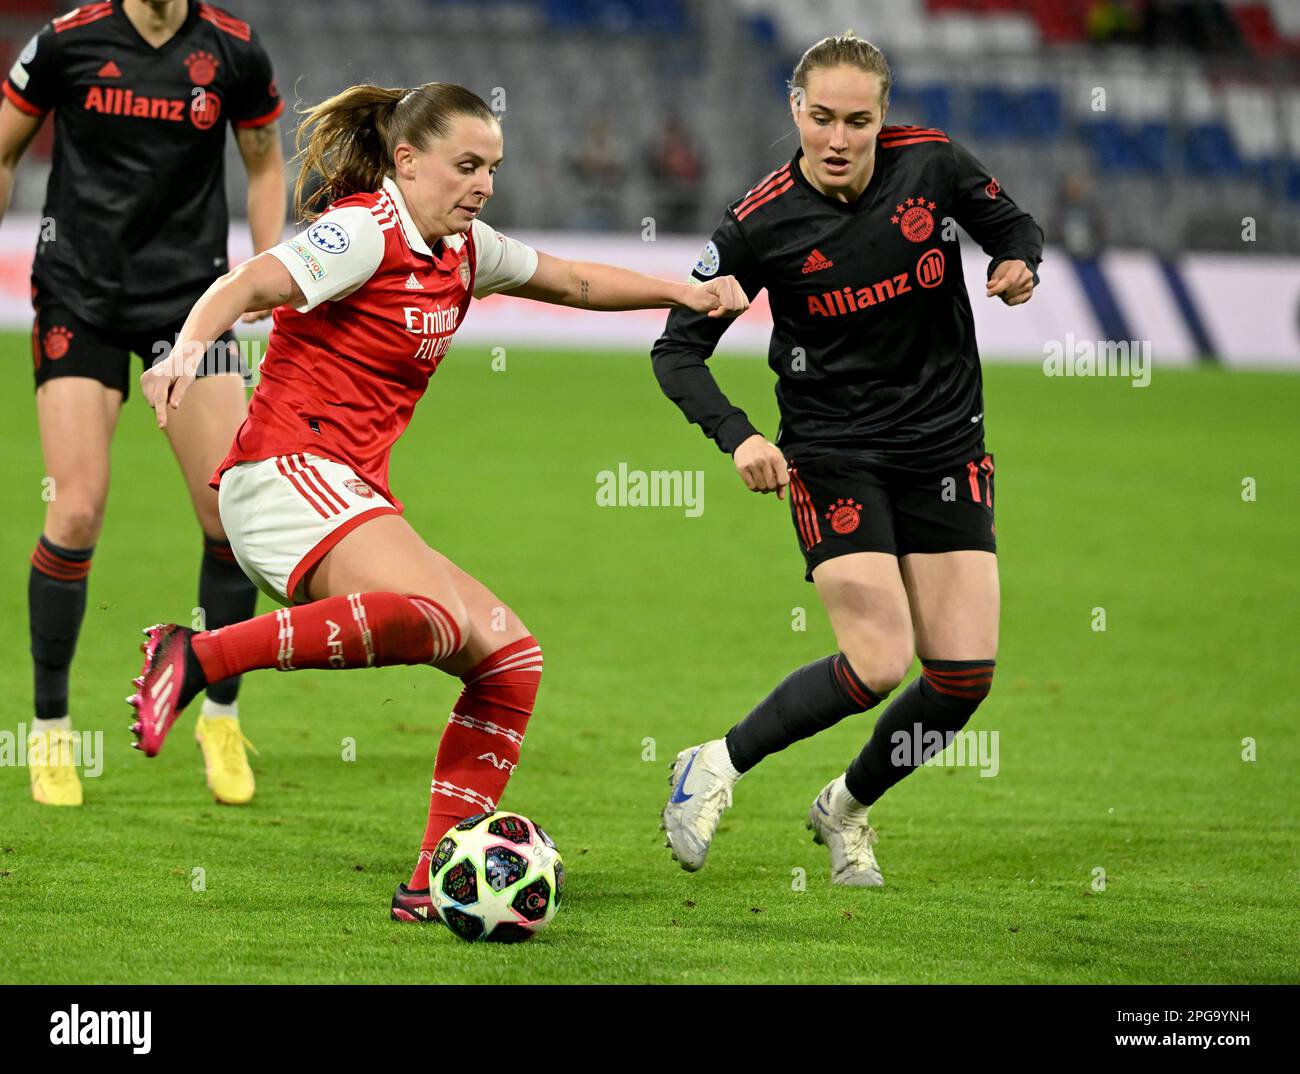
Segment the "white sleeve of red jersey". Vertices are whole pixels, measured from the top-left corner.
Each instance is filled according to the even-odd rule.
[[[538,257],[535,249],[519,241],[501,234],[476,218],[472,223],[472,235],[476,256],[474,297],[479,298],[518,287],[528,282],[537,271]]]
[[[304,294],[307,303],[296,308],[301,313],[309,312],[323,302],[339,299],[353,292],[373,276],[382,261],[385,250],[384,234],[370,209],[364,206],[348,206],[326,212],[304,231],[267,251],[285,266]]]

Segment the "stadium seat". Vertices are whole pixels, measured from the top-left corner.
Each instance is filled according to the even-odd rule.
[[[1017,126],[1019,136],[1027,140],[1049,142],[1061,137],[1063,130],[1063,103],[1059,92],[1055,87],[1043,85],[1025,89],[1019,96],[1017,102]]]
[[[953,92],[950,87],[940,84],[930,84],[918,88],[915,94],[915,106],[920,115],[920,124],[944,130],[949,129],[953,124]]]
[[[1138,169],[1156,177],[1163,176],[1168,171],[1170,152],[1170,129],[1167,122],[1160,120],[1150,120],[1139,125],[1134,132],[1133,143]]]
[[[1221,123],[1203,123],[1194,125],[1187,130],[1184,140],[1184,169],[1190,175],[1206,178],[1222,177],[1227,178],[1244,174],[1245,168],[1229,132]]]
[[[999,86],[986,85],[977,87],[971,96],[971,106],[967,124],[970,133],[977,138],[992,140],[1012,137],[1016,133],[1017,117],[1013,108],[1013,95]]]
[[[1257,55],[1268,57],[1277,55],[1284,51],[1285,45],[1274,24],[1272,13],[1268,5],[1264,3],[1236,4],[1230,9],[1243,38]]]
[[[1140,169],[1140,160],[1129,132],[1121,122],[1115,119],[1105,118],[1081,125],[1080,133],[1093,151],[1096,165],[1101,171],[1128,172]]]
[[[1283,198],[1290,202],[1300,202],[1300,162],[1286,157],[1262,158],[1252,163],[1250,169],[1258,183],[1269,196]]]

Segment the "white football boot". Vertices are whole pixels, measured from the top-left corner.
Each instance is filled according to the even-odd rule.
[[[708,850],[724,809],[732,805],[732,788],[740,776],[731,763],[724,740],[714,740],[679,752],[670,769],[671,795],[663,810],[661,828],[666,832],[666,845],[672,850],[674,858],[688,871],[697,871],[704,865]]]
[[[871,846],[878,840],[876,834],[868,823],[868,807],[857,802],[846,789],[844,776],[840,775],[823,789],[811,806],[806,827],[813,831],[814,842],[824,845],[830,850],[832,882],[840,886],[881,887],[885,884]]]

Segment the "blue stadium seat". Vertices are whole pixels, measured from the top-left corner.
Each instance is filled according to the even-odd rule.
[[[1029,88],[1021,94],[1018,104],[1018,124],[1020,136],[1033,141],[1054,141],[1060,138],[1064,128],[1062,99],[1058,90],[1053,87],[1044,85]]]
[[[542,0],[547,20],[553,27],[560,29],[594,29],[627,32],[646,31],[680,33],[688,30],[688,20],[682,0]]]
[[[1208,178],[1241,176],[1245,171],[1245,166],[1238,153],[1230,133],[1224,125],[1217,123],[1204,123],[1192,126],[1187,131],[1184,142],[1184,169],[1188,174]]]
[[[1129,132],[1118,120],[1107,118],[1082,124],[1079,129],[1082,137],[1092,150],[1099,170],[1111,172],[1131,172],[1140,169],[1140,160]]]
[[[777,47],[780,35],[779,28],[773,19],[764,14],[758,13],[751,16],[746,20],[754,40],[759,45],[773,49]]]
[[[1255,178],[1270,196],[1283,198],[1292,202],[1300,202],[1300,161],[1282,156],[1269,158],[1264,158],[1254,162],[1250,169]]]
[[[1134,146],[1138,161],[1138,168],[1145,173],[1155,176],[1165,175],[1169,168],[1171,138],[1169,125],[1165,121],[1153,120],[1145,122],[1138,127],[1134,135]]]
[[[1017,117],[1012,95],[998,86],[978,86],[971,95],[971,108],[966,126],[972,136],[985,140],[993,140],[1014,137],[1017,127]]]
[[[952,90],[949,86],[941,84],[930,84],[917,87],[913,94],[913,102],[919,115],[918,124],[947,131],[952,125],[953,121]]]

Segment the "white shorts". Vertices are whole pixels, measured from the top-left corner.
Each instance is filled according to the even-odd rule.
[[[344,464],[312,454],[296,454],[237,464],[222,475],[219,487],[219,515],[239,566],[260,589],[282,604],[303,603],[304,594],[295,594],[304,576],[337,542],[363,522],[382,514],[398,513],[395,507]]]

